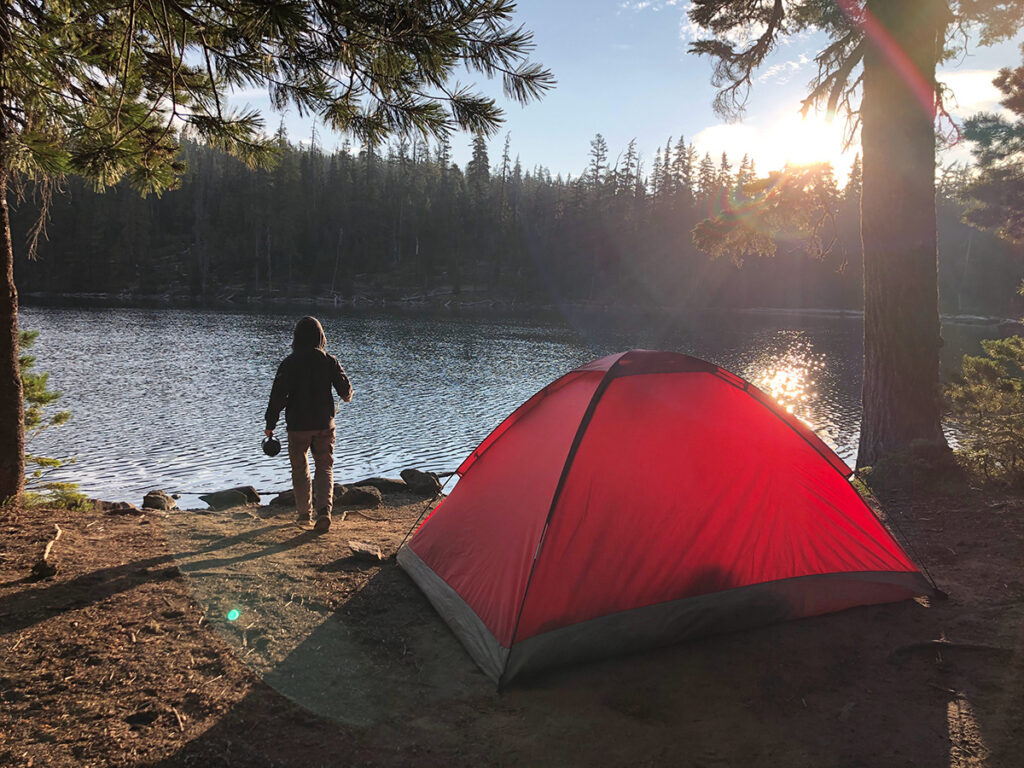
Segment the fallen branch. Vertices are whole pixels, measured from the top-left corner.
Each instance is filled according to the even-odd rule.
[[[63,532],[59,525],[55,525],[55,534],[53,538],[47,542],[40,559],[32,568],[30,573],[29,580],[33,581],[37,581],[54,576],[58,570],[57,566],[50,561],[54,544],[59,540]]]
[[[353,509],[349,510],[344,510],[343,513],[342,521],[344,521],[346,516],[350,514],[354,515],[358,515],[366,519],[376,522],[382,522],[384,518],[373,516],[366,513],[358,509]]]

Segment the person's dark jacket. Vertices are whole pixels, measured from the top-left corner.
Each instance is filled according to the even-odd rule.
[[[332,387],[344,401],[352,396],[352,385],[337,359],[321,350],[308,348],[295,351],[283,360],[279,367],[273,384],[268,407],[265,416],[267,430],[273,430],[276,426],[281,410],[285,408],[285,418],[288,430],[319,430],[333,427],[336,410]]]

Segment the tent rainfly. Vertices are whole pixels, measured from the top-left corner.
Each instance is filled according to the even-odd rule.
[[[847,480],[852,470],[807,427],[749,382],[708,362],[676,353],[636,350],[600,358],[553,381],[506,418],[458,468],[459,483],[400,551],[397,560],[419,586],[483,671],[500,685],[529,670],[672,643],[684,638],[932,594],[933,588]]]

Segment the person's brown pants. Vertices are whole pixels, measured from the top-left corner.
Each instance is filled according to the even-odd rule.
[[[307,513],[312,514],[314,507],[318,514],[331,511],[333,504],[333,451],[335,439],[335,431],[333,427],[323,430],[288,430],[288,449],[296,508],[299,514]],[[310,493],[310,475],[307,454],[311,450],[315,466],[312,500]],[[311,502],[315,502],[315,508]]]

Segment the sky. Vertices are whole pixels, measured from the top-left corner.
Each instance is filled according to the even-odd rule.
[[[717,159],[725,150],[735,166],[745,152],[752,155],[760,172],[777,169],[789,159],[800,161],[830,159],[843,179],[856,149],[841,156],[841,125],[826,126],[823,116],[806,124],[799,119],[800,101],[815,70],[813,56],[822,47],[823,35],[806,35],[786,40],[762,67],[755,81],[743,121],[729,124],[712,112],[711,61],[686,52],[697,32],[684,14],[689,0],[518,0],[515,20],[534,32],[535,49],[530,59],[551,68],[558,85],[541,100],[524,107],[503,97],[499,83],[468,73],[458,79],[476,83],[482,92],[495,96],[506,110],[507,122],[489,144],[492,164],[499,158],[506,134],[511,134],[511,149],[527,169],[545,165],[553,174],[578,175],[586,166],[590,140],[599,132],[607,140],[612,161],[635,138],[649,173],[654,152],[672,136],[673,145],[680,135]],[[984,109],[998,109],[999,92],[990,82],[1000,67],[1021,64],[1020,35],[1015,40],[984,49],[973,44],[959,60],[943,65],[939,77],[955,92],[957,104],[950,110],[957,119]],[[268,128],[275,130],[282,117],[271,112],[265,95],[250,90],[232,102],[251,106],[265,112]],[[283,118],[293,141],[308,140],[313,123],[289,112]],[[462,166],[469,157],[470,136],[458,134],[452,138],[454,160]],[[321,143],[329,150],[340,145],[344,137],[319,127]],[[964,145],[943,152],[942,164],[970,157]]]

